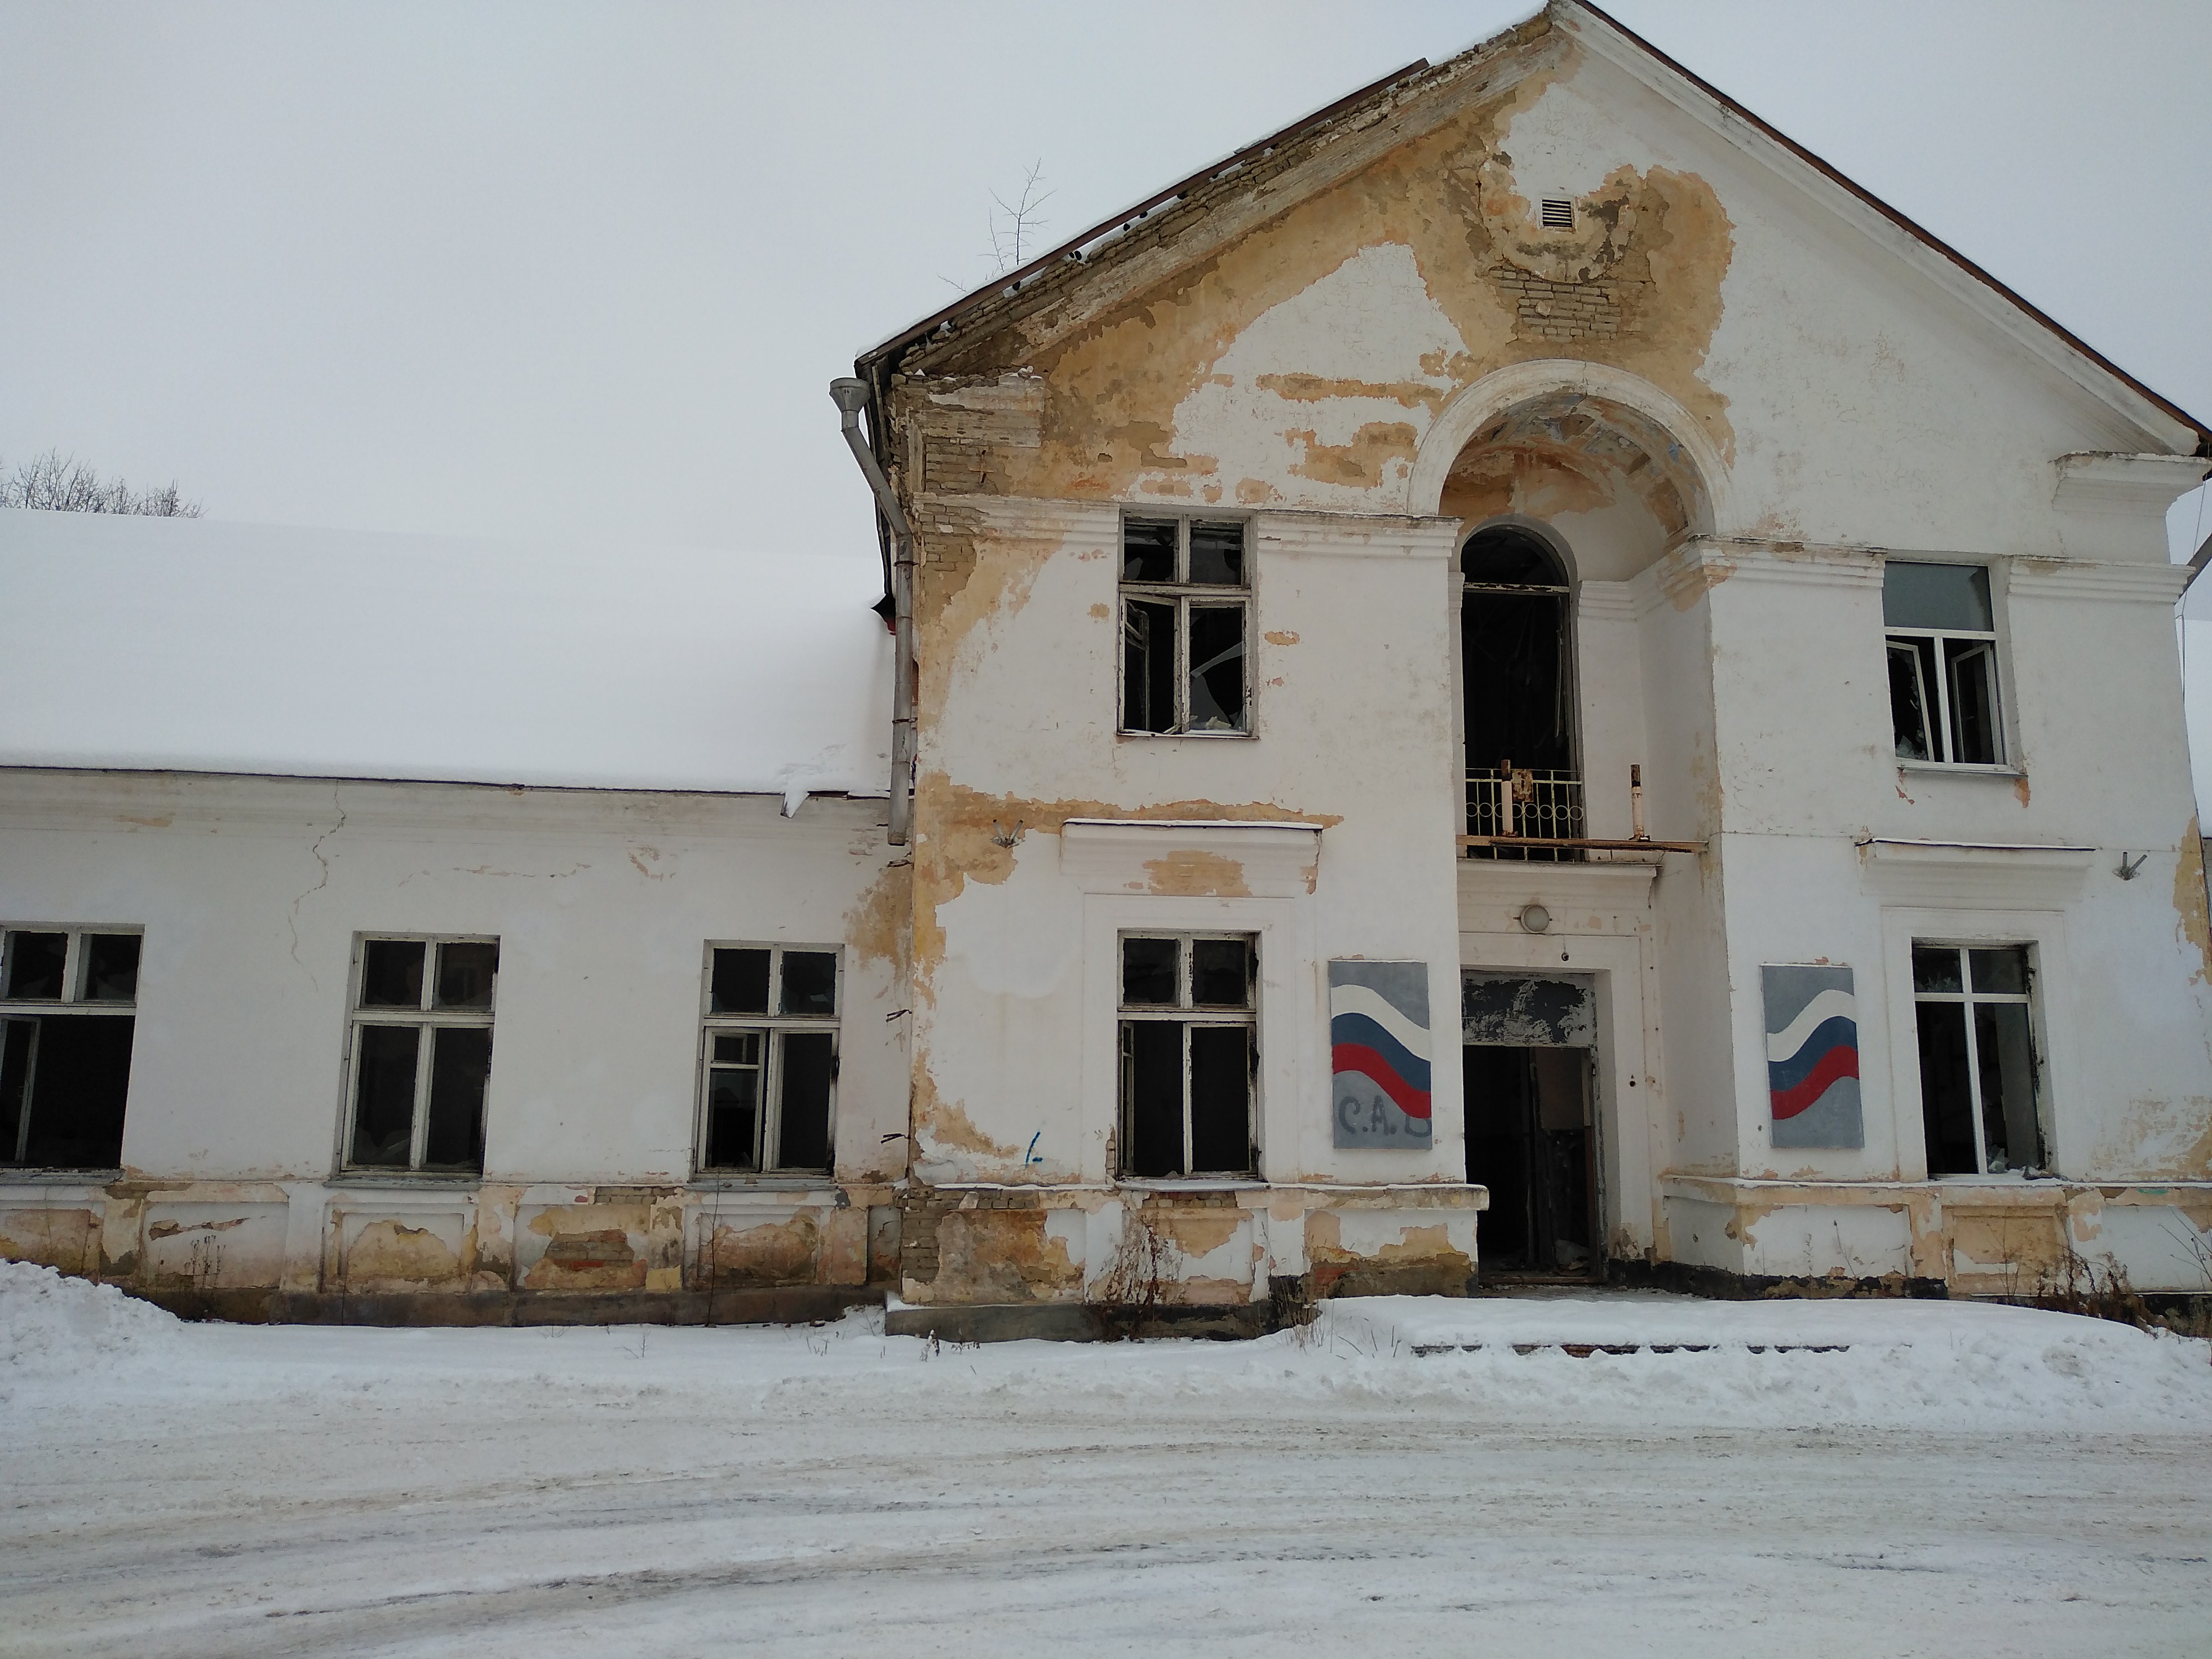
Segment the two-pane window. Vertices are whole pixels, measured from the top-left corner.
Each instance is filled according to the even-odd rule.
[[[1249,635],[1250,566],[1245,525],[1233,521],[1131,518],[1124,521],[1121,590],[1122,638],[1121,727],[1125,732],[1157,734],[1232,734],[1249,732],[1247,644]]]
[[[1250,1175],[1256,1166],[1253,1115],[1256,1068],[1256,945],[1251,935],[1178,934],[1128,935],[1121,939],[1120,1138],[1121,1173],[1135,1178]]]
[[[483,1167],[485,1098],[491,1055],[499,942],[483,939],[367,938],[361,941],[356,963],[356,994],[351,1024],[351,1087],[345,1162],[352,1168],[479,1174]]]
[[[0,1164],[36,1168],[109,1170],[119,1167],[135,1021],[135,1000],[142,937],[136,933],[24,927],[0,933]]]
[[[1997,764],[2003,761],[1996,665],[1996,642],[1987,568],[1890,560],[1885,566],[1883,599],[1895,750],[1902,759],[1963,764]]]
[[[802,949],[775,946],[709,947],[704,1001],[700,1168],[702,1173],[827,1173],[831,1168],[841,957],[835,949]]]
[[[1930,1176],[2006,1172],[2044,1168],[2045,1157],[2038,1109],[2037,1065],[2033,1029],[2029,951],[2024,945],[1981,947],[1916,943],[1911,952],[1928,1164]]]

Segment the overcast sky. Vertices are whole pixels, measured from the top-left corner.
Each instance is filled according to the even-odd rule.
[[[179,479],[222,519],[480,534],[585,533],[713,546],[866,551],[872,526],[823,386],[866,347],[988,275],[991,199],[1042,161],[1051,230],[1067,235],[1261,133],[1416,58],[1443,58],[1531,9],[1521,0],[1349,6],[1313,3],[738,5],[10,3],[0,20],[0,459],[57,447],[139,481]],[[1620,19],[1988,267],[2183,407],[2212,411],[2212,334],[2202,303],[2212,258],[2212,5],[2204,1],[1617,2]]]
[[[218,520],[872,556],[871,513],[824,390],[857,353],[990,275],[992,201],[1042,164],[1049,239],[1068,235],[1238,146],[1418,58],[1443,58],[1532,9],[1523,0],[1231,3],[723,5],[506,3],[85,5],[5,0],[0,19],[0,462],[54,447],[142,483],[176,478]],[[1614,0],[1626,23],[1930,228],[2183,407],[2211,416],[2212,4],[2206,0]]]

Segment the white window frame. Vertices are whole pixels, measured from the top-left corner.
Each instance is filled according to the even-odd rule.
[[[1152,1183],[1255,1180],[1259,1177],[1261,1057],[1260,1039],[1261,936],[1256,930],[1130,927],[1121,929],[1115,937],[1116,1015],[1115,1046],[1117,1163],[1115,1177],[1121,1185],[1142,1186]],[[1139,1022],[1172,1024],[1184,1027],[1231,1027],[1249,1030],[1245,1142],[1248,1151],[1247,1168],[1228,1171],[1193,1171],[1192,1046],[1187,1036],[1182,1044],[1181,1174],[1161,1176],[1139,1176],[1128,1170],[1133,1135],[1122,1056],[1122,1027]],[[1197,1006],[1194,999],[1194,942],[1223,939],[1238,941],[1247,951],[1247,1004],[1242,1010]],[[1174,1005],[1128,1003],[1123,981],[1126,943],[1133,939],[1175,940],[1178,946],[1177,1001]]]
[[[1954,1180],[1990,1176],[1975,1006],[1984,1004],[2018,1005],[2027,1009],[2035,1117],[2045,1167],[2056,1162],[2053,1127],[2048,1117],[2048,1059],[2038,994],[2043,976],[2038,948],[2033,940],[1914,937],[1908,951],[1940,950],[1959,953],[1961,990],[1955,992],[1923,991],[1908,976],[1913,1012],[1912,1042],[1916,1057],[1918,1052],[1918,1012],[1923,1004],[1963,1005],[1969,1101],[1976,1164],[1975,1172],[1928,1173],[1929,1180]],[[2027,989],[2021,993],[1981,992],[1972,989],[1970,951],[2021,950],[2027,963]],[[1922,1075],[1918,1097],[1923,1139],[1926,1133],[1927,1081]],[[2019,1176],[2024,1166],[2012,1166],[2002,1174]]]
[[[38,1021],[52,1016],[127,1017],[132,1019],[135,1054],[136,979],[132,998],[128,1001],[87,999],[84,982],[88,970],[88,937],[133,936],[140,940],[139,973],[143,973],[143,927],[8,921],[0,924],[0,990],[4,990],[14,964],[9,955],[9,941],[17,934],[66,935],[60,998],[0,1000],[0,1024],[19,1020],[33,1024],[25,1107],[19,1117],[15,1146],[0,1148],[0,1170],[16,1172],[50,1167],[23,1163],[36,1107]]]
[[[475,933],[422,933],[379,931],[356,934],[349,974],[338,1169],[345,1176],[430,1181],[480,1181],[488,1139],[491,1089],[490,1071],[497,1062],[496,1022],[499,970],[495,968],[490,1006],[481,1010],[439,1010],[434,1007],[438,947],[449,944],[502,944],[498,935]],[[428,1136],[429,1097],[434,1068],[430,1032],[442,1027],[477,1028],[493,1032],[485,1087],[477,1163],[475,1170],[425,1170],[422,1165]],[[410,1026],[418,1029],[409,1159],[405,1166],[356,1164],[353,1160],[363,1026]],[[425,946],[423,983],[417,1009],[362,1006],[367,947],[373,942],[420,943]]]
[[[1989,592],[1992,625],[1988,630],[1923,628],[1890,624],[1884,619],[1884,691],[1889,690],[1888,659],[1899,641],[1933,641],[1936,672],[1933,698],[1925,680],[1922,654],[1911,649],[1916,681],[1919,682],[1921,708],[1929,724],[1930,754],[1924,757],[1894,757],[1899,766],[2010,774],[2019,769],[2010,760],[2003,652],[1997,627],[1998,587],[1996,568],[1977,560],[1897,560],[1896,562],[1983,569]],[[1963,761],[1952,757],[1953,726],[1947,646],[1954,641],[1984,643],[1989,647],[1990,714],[1994,757],[1990,761]],[[1893,750],[1894,745],[1894,709],[1892,706]]]
[[[1130,510],[1117,523],[1116,573],[1125,568],[1127,526],[1133,521],[1176,525],[1175,580],[1168,582],[1131,581],[1117,574],[1115,724],[1121,737],[1133,738],[1188,738],[1249,740],[1255,736],[1256,687],[1254,664],[1257,562],[1252,520],[1235,515]],[[1194,601],[1202,608],[1237,608],[1242,610],[1244,692],[1242,726],[1228,732],[1189,729],[1190,612]],[[1173,605],[1175,611],[1175,720],[1169,729],[1154,732],[1127,726],[1129,606],[1133,600]],[[1188,577],[1192,526],[1200,524],[1238,527],[1243,536],[1244,581],[1238,586],[1191,582]]]
[[[708,941],[704,946],[699,1006],[701,1032],[697,1045],[693,1170],[696,1180],[711,1182],[816,1184],[834,1176],[837,1160],[837,1132],[847,969],[842,948],[836,945],[723,939]],[[756,1140],[758,1156],[755,1168],[708,1164],[713,1043],[716,1035],[761,1032],[763,1054]],[[825,1031],[831,1038],[830,1084],[825,1121],[826,1169],[781,1168],[781,1093],[784,1060],[783,1034]],[[769,951],[769,1013],[715,1013],[711,1006],[715,952],[738,950]],[[830,955],[835,962],[831,1014],[780,1014],[786,954]]]

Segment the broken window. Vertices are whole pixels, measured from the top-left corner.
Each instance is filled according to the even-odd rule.
[[[1246,526],[1239,522],[1131,518],[1123,524],[1121,730],[1150,734],[1231,734],[1249,732],[1247,660],[1250,577]]]
[[[135,995],[142,938],[137,933],[21,927],[0,933],[0,1166],[102,1170],[119,1168],[135,1022]]]
[[[841,956],[836,949],[734,945],[708,947],[702,1055],[702,1080],[698,1166],[702,1173],[827,1173],[831,1170]]]
[[[1120,1030],[1120,1137],[1121,1173],[1134,1178],[1251,1175],[1256,1168],[1253,1112],[1256,1073],[1256,940],[1251,936],[1182,933],[1123,937]]]
[[[1895,751],[1901,759],[1960,764],[1999,764],[2003,760],[1996,667],[1996,646],[1988,572],[1984,567],[1890,560],[1885,565],[1883,599]]]
[[[2031,1005],[2031,963],[2027,945],[1960,946],[1916,943],[1911,952],[1929,1173],[1931,1176],[2043,1170],[2046,1157],[2038,1108],[2037,1064]]]
[[[357,942],[356,1003],[350,1025],[349,1102],[344,1161],[349,1168],[476,1174],[483,1170],[485,1101],[491,1054],[499,947],[496,939],[369,937]]]

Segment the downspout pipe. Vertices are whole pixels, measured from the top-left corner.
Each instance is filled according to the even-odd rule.
[[[912,528],[860,424],[860,415],[872,401],[872,389],[866,380],[842,376],[830,382],[830,392],[841,413],[842,434],[870,486],[881,519],[892,540],[887,573],[896,659],[888,842],[896,847],[909,844],[915,744],[915,650],[914,611],[914,538]]]

